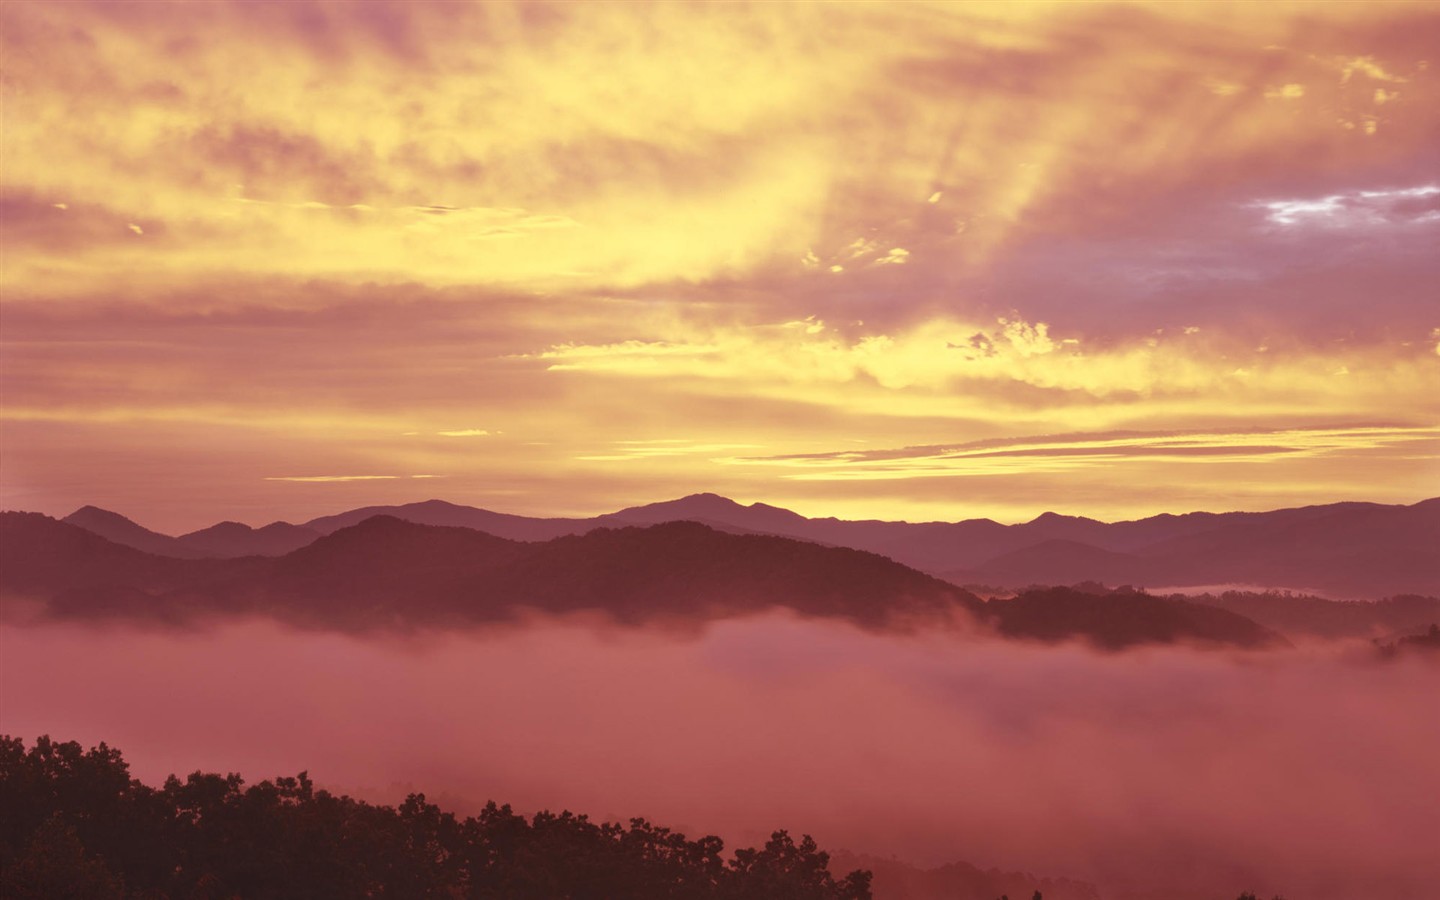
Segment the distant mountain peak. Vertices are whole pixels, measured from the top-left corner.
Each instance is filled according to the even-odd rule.
[[[153,531],[118,513],[91,505],[85,505],[60,521],[99,535],[111,541],[149,553],[182,557],[194,557],[198,554],[171,536]]]
[[[121,514],[92,505],[86,505],[60,520],[83,528],[92,529],[122,530],[127,533],[155,535],[157,537],[167,537],[149,529]],[[101,532],[103,536],[110,536]]]
[[[730,498],[711,492],[701,492],[688,495],[677,500],[668,502],[678,504],[698,504],[715,505],[727,507],[743,507],[740,503]]]
[[[427,500],[409,504],[407,508],[426,509],[458,509],[463,508],[458,504],[436,498],[432,498]]]
[[[687,495],[676,499],[660,501],[628,507],[610,515],[621,518],[626,518],[635,515],[648,515],[654,513],[662,513],[667,515],[702,516],[741,511],[746,508],[733,500],[714,493],[702,492]]]
[[[712,512],[722,511],[729,512],[746,510],[755,512],[780,513],[789,516],[799,516],[791,510],[758,501],[747,505],[725,496],[711,492],[700,492],[687,495],[673,500],[662,501],[629,508],[633,510],[640,509],[692,509],[705,512]]]
[[[1104,524],[1098,520],[1083,516],[1077,516],[1062,514],[1052,511],[1046,511],[1030,521],[1028,525],[1070,523],[1083,523]]]
[[[730,498],[711,492],[700,492],[675,499],[631,507],[598,518],[597,521],[617,521],[631,524],[683,520],[692,520],[722,527],[764,533],[788,534],[808,521],[802,516],[792,511],[758,502],[744,505]]]
[[[779,512],[794,515],[799,515],[788,509],[757,501],[748,505],[748,509],[771,512]]]
[[[306,545],[319,536],[318,532],[282,522],[275,522],[258,529],[237,521],[227,520],[197,531],[179,536],[178,541],[187,547],[206,556],[225,558],[249,556],[279,556]]]
[[[127,523],[133,525],[138,524],[121,514],[92,505],[84,505],[78,509],[62,519],[62,521],[73,522],[79,519],[84,519],[92,521],[108,521],[116,523]]]
[[[389,513],[382,513],[370,516],[355,524],[340,530],[348,534],[354,534],[366,532],[378,532],[403,530],[407,531],[418,530],[430,527],[434,527],[408,521]],[[336,537],[331,534],[330,538]]]
[[[252,531],[251,526],[232,520],[225,520],[214,525],[207,529],[207,531],[246,532]]]

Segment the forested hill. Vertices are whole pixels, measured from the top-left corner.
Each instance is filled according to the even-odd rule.
[[[1226,591],[1218,594],[1175,595],[1175,599],[1225,609],[1293,638],[1313,637],[1327,639],[1402,635],[1440,621],[1440,598],[1412,595],[1399,595],[1371,601],[1336,601],[1314,596],[1284,592]]]
[[[0,751],[0,895],[9,900],[192,900],[196,898],[242,898],[246,900],[309,900],[322,897],[469,898],[476,900],[778,900],[870,900],[870,873],[858,870],[837,879],[828,869],[828,858],[807,835],[797,842],[786,831],[776,831],[762,849],[738,849],[728,856],[719,837],[690,838],[638,818],[628,824],[597,823],[580,814],[540,812],[529,818],[492,802],[477,816],[461,818],[413,794],[399,807],[373,805],[315,788],[306,773],[247,786],[239,775],[195,773],[154,788],[131,778],[120,752],[103,744],[86,751],[76,742],[58,743],[42,736],[28,750],[19,738],[2,737]]]
[[[524,815],[491,801],[476,816],[460,817],[413,793],[396,807],[372,804],[316,788],[307,773],[249,784],[239,775],[195,772],[154,787],[133,779],[119,749],[39,738],[28,748],[20,738],[0,736],[0,894],[8,900],[297,900],[374,897],[462,900],[881,900],[990,900],[999,896],[1048,900],[1101,900],[1103,892],[1091,883],[954,864],[926,870],[889,858],[822,851],[808,835],[797,841],[786,831],[775,831],[763,847],[726,851],[722,839],[710,835],[696,839],[636,817],[625,826],[567,812]]]

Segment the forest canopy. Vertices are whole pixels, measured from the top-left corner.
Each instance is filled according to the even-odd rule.
[[[11,900],[133,898],[137,900],[348,897],[417,898],[512,898],[516,900],[590,900],[625,896],[637,900],[870,900],[870,872],[857,870],[837,880],[828,870],[829,856],[807,835],[797,842],[785,831],[775,831],[764,847],[737,849],[727,858],[718,836],[695,839],[636,817],[627,825],[594,822],[584,815],[543,811],[528,818],[492,801],[476,816],[460,818],[414,793],[397,807],[375,805],[315,788],[307,773],[247,785],[241,775],[194,772],[183,780],[172,775],[158,790],[132,778],[120,752],[102,743],[90,749],[41,736],[28,750],[21,739],[4,736],[0,746],[0,894]]]

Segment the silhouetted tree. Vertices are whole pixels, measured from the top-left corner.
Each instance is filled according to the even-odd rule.
[[[3,887],[3,895],[11,900],[50,900],[63,897],[69,900],[107,900],[123,895],[121,882],[102,861],[87,853],[77,837],[75,828],[67,824],[58,816],[52,816],[43,823],[25,847],[13,857],[7,852],[0,867],[0,883]]]
[[[42,737],[27,751],[20,739],[0,738],[0,894],[6,898],[177,900],[297,900],[320,896],[502,900],[609,900],[870,900],[870,872],[858,871],[836,880],[828,870],[829,859],[808,835],[797,845],[785,831],[776,831],[762,849],[741,849],[725,861],[722,841],[712,835],[695,840],[642,819],[600,825],[572,812],[541,812],[528,819],[492,802],[476,816],[461,820],[414,793],[396,808],[372,805],[316,789],[306,773],[247,786],[241,776],[196,772],[182,780],[172,775],[158,791],[131,778],[120,753],[102,744],[90,750]]]

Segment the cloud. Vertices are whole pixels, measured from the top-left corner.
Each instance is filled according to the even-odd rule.
[[[1239,6],[1216,17],[1179,4],[653,6],[493,3],[480,6],[205,3],[161,12],[140,4],[78,3],[0,6],[7,86],[0,201],[6,331],[0,369],[7,419],[6,495],[42,504],[186,478],[198,518],[203,471],[251,485],[272,472],[444,472],[518,492],[538,511],[595,511],[664,489],[728,489],[819,510],[959,514],[970,496],[998,515],[1002,492],[869,494],[862,483],[820,494],[699,452],[653,458],[650,484],[612,450],[618,441],[684,434],[698,446],[758,444],[766,456],[850,446],[938,445],[1017,434],[1125,428],[1145,431],[1422,418],[1434,408],[1434,320],[1437,81],[1430,60],[1440,17],[1417,5]],[[1402,460],[1393,472],[1339,453],[1307,461],[1283,495],[1416,492],[1426,463]],[[1183,487],[1156,454],[1146,509],[1211,501],[1226,486]],[[1005,492],[1030,504],[1064,485],[1004,477]],[[485,457],[444,433],[469,420],[486,422]],[[258,497],[214,487],[222,503],[250,504]],[[554,449],[526,457],[510,433]],[[1234,487],[1267,498],[1278,484]]]
[[[1048,323],[1002,317],[988,324],[936,318],[893,333],[833,328],[813,319],[774,325],[703,329],[698,337],[625,341],[597,345],[563,344],[526,357],[547,363],[548,369],[640,378],[694,378],[729,382],[755,393],[799,397],[863,408],[871,404],[891,404],[892,411],[929,407],[936,415],[966,407],[970,402],[1065,409],[1084,399],[1090,417],[1098,406],[1132,407],[1141,402],[1183,404],[1253,400],[1264,404],[1282,395],[1328,394],[1334,386],[1324,377],[1341,363],[1371,379],[1358,389],[1399,410],[1398,399],[1416,390],[1404,381],[1412,376],[1428,383],[1438,375],[1419,353],[1391,361],[1392,350],[1306,350],[1262,357],[1249,348],[1219,347],[1194,328],[1118,346],[1090,347],[1078,338],[1052,337]],[[1008,392],[1007,385],[1031,389],[1031,394]],[[1339,397],[1330,396],[1327,405],[1336,409]]]
[[[419,474],[415,475],[323,475],[301,476],[268,476],[263,480],[270,481],[311,483],[331,483],[342,482],[395,480],[404,478],[415,479],[423,479],[438,478],[443,476],[429,474]]]
[[[630,440],[614,442],[613,448],[604,452],[594,452],[578,455],[574,458],[583,461],[607,461],[654,460],[658,458],[696,456],[709,458],[721,454],[729,454],[738,451],[757,449],[764,445],[752,443],[707,443],[684,439],[656,439],[652,440]]]
[[[1175,327],[1136,335],[1097,335],[1008,312],[992,318],[830,319],[812,313],[755,321],[763,306],[714,304],[699,285],[676,296],[546,297],[477,289],[254,280],[207,284],[147,298],[122,285],[111,295],[59,303],[7,295],[5,349],[6,504],[62,514],[87,503],[155,513],[156,522],[189,530],[264,503],[257,520],[305,518],[350,506],[419,500],[409,479],[331,483],[324,503],[263,478],[328,474],[445,473],[447,499],[487,498],[501,489],[504,511],[550,515],[594,514],[707,489],[826,515],[953,520],[977,515],[1026,520],[1050,507],[1121,518],[1201,507],[1294,505],[1345,498],[1413,503],[1436,471],[1435,455],[1418,443],[1339,447],[1322,454],[1164,449],[994,456],[892,466],[783,466],[756,458],[848,449],[954,445],[1018,435],[1107,430],[1233,432],[1328,428],[1369,420],[1421,426],[1438,392],[1433,315],[1415,330],[1341,342],[1193,324],[1194,308]],[[686,452],[659,453],[640,441],[687,440]],[[1242,442],[1255,448],[1292,445],[1259,436]],[[1119,476],[1132,485],[1123,492],[1104,487]],[[491,431],[466,438],[443,432]]]
[[[1277,225],[1344,228],[1387,226],[1413,226],[1440,222],[1440,186],[1428,184],[1414,187],[1386,190],[1361,190],[1307,200],[1277,200],[1256,204],[1266,210],[1267,219]]]
[[[407,273],[433,284],[567,281],[611,286],[720,277],[804,255],[835,256],[859,241],[894,263],[891,248],[943,250],[955,268],[974,268],[1040,231],[1064,230],[1077,212],[1091,228],[1124,222],[1137,197],[1168,198],[1176,188],[1219,193],[1278,174],[1323,175],[1336,157],[1369,167],[1407,167],[1427,139],[1434,88],[1413,44],[1393,35],[1435,33],[1434,16],[1402,5],[1359,14],[1331,9],[1297,46],[1293,9],[1253,9],[1219,23],[1168,6],[1037,6],[1033,11],[763,7],[704,14],[664,5],[642,19],[623,7],[529,9],[500,3],[460,14],[427,6],[372,4],[344,15],[312,6],[286,12],[218,2],[161,20],[138,7],[8,5],[6,32],[13,47],[45,47],[45,55],[12,54],[17,123],[46,121],[46,127],[6,129],[8,183],[97,197],[186,233],[191,252],[171,255],[183,271],[256,268],[367,280]],[[411,233],[381,210],[541,209],[548,219],[486,230],[453,225]],[[1331,110],[1388,135],[1385,147],[1358,146]],[[525,245],[504,254],[476,254],[474,239],[523,236]],[[1277,120],[1260,94],[1269,88],[1291,97],[1297,115]],[[290,101],[326,83],[326,103],[299,107]],[[318,222],[309,204],[353,212]],[[1309,142],[1324,151],[1297,155],[1287,148]],[[237,195],[269,204],[236,209]],[[1218,95],[1205,79],[1239,86]],[[264,66],[252,65],[256,46],[266,48]]]
[[[967,475],[1033,474],[1038,471],[1062,472],[1091,467],[1113,467],[1134,461],[1162,459],[1172,463],[1223,464],[1238,462],[1267,462],[1292,466],[1297,458],[1341,456],[1370,451],[1414,455],[1440,462],[1440,428],[1425,426],[1363,426],[1270,430],[1255,428],[1227,432],[1086,433],[977,441],[959,445],[878,449],[849,449],[824,453],[732,458],[733,463],[765,463],[798,470],[786,477],[823,480],[927,478],[939,475]]]

